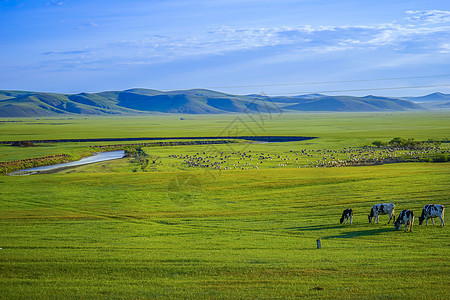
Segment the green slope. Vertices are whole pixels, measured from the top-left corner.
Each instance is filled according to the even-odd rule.
[[[409,101],[391,98],[370,96],[362,97],[340,96],[326,96],[292,105],[286,106],[285,109],[304,111],[334,111],[357,112],[382,111],[395,111],[416,110],[425,109],[417,104],[415,104]]]
[[[78,100],[78,98],[82,98],[85,100],[79,102],[73,101],[63,94],[41,93],[31,93],[8,99],[0,102],[0,117],[26,117],[51,116],[65,114],[82,114],[91,115],[114,114],[118,114],[122,112],[116,108],[110,108],[105,104],[92,105],[92,100],[87,97],[74,97]]]
[[[32,117],[62,115],[94,115],[117,114],[166,113],[201,114],[240,113],[278,112],[282,110],[295,111],[343,111],[347,112],[370,111],[389,111],[422,110],[426,108],[404,99],[370,96],[363,97],[341,96],[329,96],[318,94],[301,95],[289,97],[271,97],[263,95],[233,95],[205,89],[197,89],[173,91],[161,91],[149,89],[136,88],[123,91],[108,91],[95,93],[64,94],[21,91],[0,91],[0,117]]]
[[[405,97],[404,99],[415,102],[420,102],[418,103],[427,102],[446,102],[450,101],[450,94],[445,94],[441,93],[437,92],[439,93],[434,93],[427,95],[419,97]]]

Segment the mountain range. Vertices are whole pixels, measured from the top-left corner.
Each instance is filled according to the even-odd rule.
[[[204,89],[197,89],[174,91],[161,91],[149,89],[130,89],[122,91],[108,91],[96,93],[87,93],[69,94],[38,92],[0,90],[0,117],[36,117],[66,115],[119,115],[161,113],[198,114],[245,113],[272,112],[326,111],[341,112],[401,111],[411,110],[450,109],[450,94],[435,93],[421,97],[404,97],[398,98],[370,96],[361,97],[349,96],[333,96],[318,94],[313,94],[293,96],[237,95],[230,94]]]

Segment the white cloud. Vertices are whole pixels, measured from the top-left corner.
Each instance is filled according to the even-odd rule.
[[[62,6],[64,3],[64,1],[61,1],[53,0],[46,3],[47,6],[53,5],[51,6]]]
[[[428,24],[432,24],[445,23],[450,22],[450,11],[434,10],[425,10],[421,11],[406,11],[406,13],[412,15],[406,19],[413,22],[422,22]]]
[[[449,54],[450,52],[450,43],[446,43],[441,45],[441,50],[439,52],[442,54]]]
[[[61,50],[56,52],[48,51],[52,54],[56,53],[73,54],[73,59],[82,64],[84,58],[86,64],[93,60],[107,59],[123,65],[144,65],[188,59],[193,57],[197,58],[246,52],[261,58],[276,57],[308,57],[312,55],[324,55],[335,52],[355,51],[375,51],[379,50],[404,53],[429,54],[427,55],[449,53],[450,26],[441,25],[435,26],[438,16],[442,20],[445,16],[444,12],[437,13],[433,10],[434,14],[427,14],[426,20],[434,20],[424,24],[403,24],[393,23],[373,25],[349,26],[320,26],[278,27],[242,28],[224,27],[214,28],[204,32],[196,32],[190,35],[181,36],[173,35],[150,35],[139,38],[109,42],[93,50],[88,57],[81,58],[77,49]],[[413,15],[422,15],[417,12],[408,12]],[[91,28],[98,25],[90,24]]]
[[[88,22],[86,22],[81,25],[80,25],[76,28],[80,30],[85,30],[89,29],[96,28],[99,26],[97,23],[90,21]]]

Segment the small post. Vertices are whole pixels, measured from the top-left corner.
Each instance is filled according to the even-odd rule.
[[[317,239],[316,243],[317,241],[317,249],[321,249],[321,243],[320,239]]]

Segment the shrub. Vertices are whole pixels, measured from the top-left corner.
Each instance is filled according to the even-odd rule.
[[[388,146],[387,145],[387,143],[382,141],[377,141],[379,140],[375,141],[372,143],[372,144],[379,148],[382,147]]]
[[[444,154],[439,154],[434,157],[433,158],[433,162],[445,162],[449,161],[449,159],[448,155]]]

